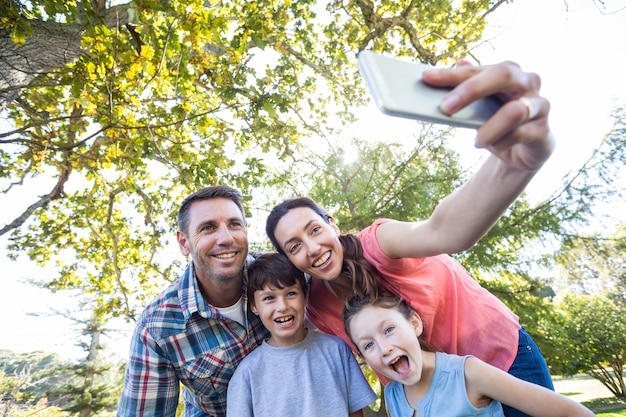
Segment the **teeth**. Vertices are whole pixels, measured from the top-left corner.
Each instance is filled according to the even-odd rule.
[[[226,254],[219,254],[214,256],[218,258],[219,259],[225,259],[232,258],[236,256],[236,253],[228,253]]]
[[[330,256],[330,252],[326,252],[320,259],[316,261],[313,265],[315,267],[321,266],[323,264],[328,260]]]
[[[290,321],[293,320],[293,317],[287,317],[283,318],[279,318],[275,320],[278,323],[285,323]]]

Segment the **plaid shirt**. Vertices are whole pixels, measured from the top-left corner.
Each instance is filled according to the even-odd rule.
[[[178,404],[180,383],[184,384],[183,395],[185,406],[185,416],[209,416],[224,417],[226,413],[226,393],[228,383],[236,367],[242,359],[259,345],[269,334],[258,317],[248,312],[246,288],[247,284],[247,272],[243,276],[242,295],[247,321],[247,330],[238,323],[221,316],[214,307],[206,303],[198,288],[192,262],[180,278],[170,286],[146,307],[139,319],[131,341],[131,350],[123,390],[117,412],[117,416],[174,416]],[[248,261],[253,259],[250,255]]]

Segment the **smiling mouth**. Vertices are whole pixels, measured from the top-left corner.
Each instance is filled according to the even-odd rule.
[[[392,361],[388,364],[395,372],[401,375],[405,375],[409,372],[410,368],[409,362],[407,356],[402,355],[398,357]]]
[[[323,255],[323,256],[313,263],[313,267],[319,267],[323,265],[329,260],[330,256],[330,250]]]
[[[275,319],[274,321],[279,324],[285,324],[293,321],[295,317],[291,316],[287,316],[289,317],[283,317]]]
[[[225,253],[214,255],[216,258],[221,259],[229,259],[234,258],[237,254],[237,252],[232,252],[230,253]]]

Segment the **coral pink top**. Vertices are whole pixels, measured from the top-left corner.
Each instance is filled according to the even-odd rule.
[[[472,279],[465,269],[452,258],[446,255],[423,258],[390,258],[383,253],[375,237],[377,226],[391,220],[379,219],[359,234],[365,256],[379,271],[385,287],[405,298],[420,315],[424,325],[423,337],[431,350],[461,355],[473,355],[507,372],[516,357],[520,325],[518,317],[507,308],[502,302]],[[338,336],[356,350],[345,333],[342,319],[343,303],[323,280],[312,279],[309,302],[306,309],[307,318],[321,331]]]

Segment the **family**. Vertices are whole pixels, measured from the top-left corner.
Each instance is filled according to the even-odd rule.
[[[441,201],[428,220],[413,222],[379,219],[357,234],[342,234],[330,214],[308,197],[297,197],[283,201],[270,211],[265,230],[277,252],[263,255],[249,252],[247,230],[241,192],[225,185],[205,187],[184,199],[179,210],[177,239],[182,254],[192,258],[184,273],[147,306],[136,324],[117,416],[175,416],[181,389],[185,416],[363,416],[363,409],[376,399],[352,352],[362,356],[385,385],[386,408],[390,416],[593,416],[587,408],[554,392],[551,377],[543,356],[514,313],[474,281],[449,254],[468,249],[485,234],[522,191],[552,153],[555,144],[548,125],[549,102],[539,95],[540,79],[536,74],[524,72],[512,62],[489,66],[461,65],[427,72],[423,76],[428,85],[453,87],[440,106],[449,115],[480,97],[497,94],[506,104],[476,132],[475,145],[491,153],[471,179]]]

